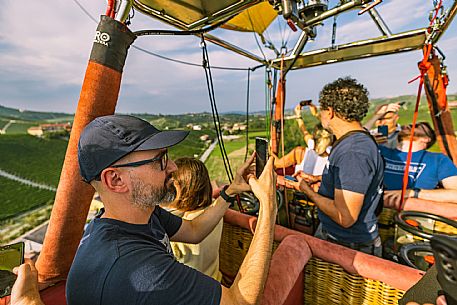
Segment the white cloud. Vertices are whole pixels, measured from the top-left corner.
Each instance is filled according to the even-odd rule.
[[[73,1],[49,0],[44,4],[39,1],[15,0],[3,0],[0,15],[2,30],[0,36],[0,83],[0,103],[15,107],[74,112],[90,51],[96,24],[87,17]],[[118,110],[126,112],[176,112],[210,110],[203,69],[169,62],[131,49],[124,72]],[[323,84],[343,75],[352,74],[368,84],[373,96],[384,96],[415,92],[403,83],[416,74],[416,63],[421,55],[416,52],[402,55],[371,59],[291,72],[288,78],[288,101],[298,100],[306,96],[316,96]],[[200,64],[202,60],[199,37],[152,37],[139,37],[134,44],[156,53],[181,60]],[[409,24],[420,25],[426,23],[431,1],[415,0],[392,0],[383,2],[378,8],[383,17],[394,32],[404,30]],[[244,110],[247,72],[213,70],[216,94],[221,110]],[[347,17],[339,16],[337,37],[338,43],[379,35],[377,28],[366,14],[359,18],[354,10]],[[211,65],[216,66],[249,67],[257,66],[256,62],[208,43]],[[457,91],[452,79],[452,67],[457,72],[457,59],[453,52],[456,48],[456,26],[452,25],[438,45],[448,54],[447,62],[451,76],[450,92]],[[218,30],[214,33],[255,54],[261,56],[252,33],[244,33],[222,30]],[[263,109],[264,80],[263,68],[251,74],[252,109]],[[137,13],[131,26],[132,30],[165,28],[169,26]],[[309,43],[307,49],[330,45],[331,19],[323,28],[319,28],[319,36],[315,43]],[[98,17],[105,9],[106,1],[79,0],[92,16]],[[279,32],[277,22],[285,26],[284,20],[274,22],[269,35],[277,47],[283,38]],[[293,33],[290,37],[290,42],[295,41],[300,33]],[[32,83],[25,95],[22,84]],[[394,73],[388,69],[393,66],[402,67]],[[273,56],[271,51],[265,50],[269,57]]]

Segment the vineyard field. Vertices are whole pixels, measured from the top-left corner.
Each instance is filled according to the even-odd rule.
[[[27,135],[2,135],[0,138],[0,169],[10,173],[32,181],[57,187],[66,149],[68,142],[60,139],[42,139]]]
[[[1,187],[0,196],[0,204],[2,208],[0,210],[0,221],[29,210],[47,203],[54,199],[55,193],[51,191],[39,189],[14,181],[1,177],[0,178],[0,183]]]

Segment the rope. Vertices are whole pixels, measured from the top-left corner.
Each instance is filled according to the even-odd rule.
[[[272,93],[272,88],[271,69],[270,67],[266,67],[265,72],[265,123],[266,123],[265,127],[268,140],[270,137],[270,130],[271,114],[270,107],[271,109]]]
[[[214,87],[213,82],[211,71],[211,67],[209,61],[209,57],[205,40],[202,34],[201,40],[203,67],[205,72],[205,76],[208,90],[209,97],[213,118],[214,125],[222,158],[229,182],[230,184],[233,180],[233,176],[223,140],[222,133],[219,116],[216,103]]]
[[[409,147],[407,157],[406,164],[403,175],[403,181],[401,193],[401,202],[398,211],[402,211],[405,203],[405,196],[408,184],[409,178],[409,170],[411,162],[412,156],[412,147],[414,138],[414,134],[417,120],[421,94],[424,83],[424,77],[427,72],[431,66],[431,63],[429,62],[429,58],[433,47],[431,38],[427,40],[423,48],[423,58],[419,65],[420,75],[409,81],[408,83],[411,83],[419,79],[419,84],[416,102],[411,131]],[[430,22],[429,29],[429,38],[433,36],[431,30],[439,11],[442,6],[442,0],[436,5],[434,15]]]
[[[250,92],[250,70],[248,70],[247,80],[247,84],[246,103],[246,148],[244,160],[246,162],[248,156],[249,138],[249,112]]]
[[[105,15],[110,17],[113,18],[114,18],[114,13],[115,7],[114,9],[115,1],[113,0],[108,0],[107,3],[107,8],[105,14]]]
[[[281,127],[281,149],[282,157],[286,156],[285,155],[284,131],[284,109],[285,105],[286,87],[286,81],[285,79],[286,75],[284,69],[284,53],[282,56],[280,69],[281,75],[280,80],[282,87],[282,99],[281,97],[282,110],[280,115]],[[286,187],[283,191],[284,197],[284,203],[288,203]],[[288,204],[285,205],[286,213],[286,215],[290,215],[289,213]],[[285,169],[285,165],[283,162],[283,173],[284,177],[286,174]],[[287,223],[288,227],[290,225],[289,220],[289,218],[287,218]],[[279,221],[279,216],[277,216],[277,220]]]
[[[199,67],[201,68],[204,67],[202,64],[198,64],[175,59],[168,57],[155,53],[152,52],[142,48],[135,45],[132,46],[132,47],[149,55],[150,55],[169,61],[190,66]],[[260,66],[258,66],[251,68],[239,68],[231,67],[217,66],[213,66],[210,68],[223,70],[240,71],[254,71]],[[264,65],[259,65],[262,66]]]
[[[256,35],[256,32],[253,31],[253,34],[257,45],[262,55],[263,58],[266,63],[267,59],[263,50],[261,47],[261,46]],[[248,18],[252,28],[254,29],[253,23],[250,15],[249,10],[247,12]]]

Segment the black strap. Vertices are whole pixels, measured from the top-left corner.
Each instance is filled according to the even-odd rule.
[[[334,151],[336,146],[340,144],[343,140],[354,134],[361,133],[367,135],[375,144],[377,148],[378,144],[373,136],[366,130],[353,130],[348,132],[342,136],[336,141],[334,143],[332,147],[332,149],[329,156],[330,158],[331,153]],[[382,191],[379,195],[378,203],[375,210],[375,215],[378,216],[380,215],[383,209],[384,203],[384,180],[383,182],[384,177],[382,177],[381,186],[382,184]],[[385,161],[382,155],[381,154],[382,166],[384,169],[385,167]]]

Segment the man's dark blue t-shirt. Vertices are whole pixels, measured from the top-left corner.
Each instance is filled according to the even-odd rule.
[[[358,218],[354,225],[348,228],[344,228],[335,222],[320,210],[318,214],[323,228],[331,236],[339,241],[346,243],[362,243],[371,241],[378,236],[377,218],[375,214],[377,206],[381,199],[383,175],[383,161],[376,144],[370,136],[363,132],[353,132],[341,138],[333,148],[326,166],[323,173],[322,180],[318,193],[327,198],[334,199],[335,189],[345,190],[350,191],[364,195],[363,205]]]
[[[123,304],[220,304],[221,294],[221,286],[219,282],[199,272],[176,261],[172,252],[169,241],[169,236],[173,236],[180,228],[182,220],[157,206],[152,214],[148,224],[141,225],[131,224],[108,218],[95,218],[88,226],[82,239],[68,277],[66,288],[67,304],[73,305],[104,304],[108,305]]]
[[[413,151],[408,176],[408,188],[435,189],[443,179],[453,176],[457,176],[457,168],[449,158],[441,153],[437,153],[429,152],[425,150],[415,152]],[[407,152],[403,152],[397,149],[389,149],[384,147],[380,147],[380,150],[385,160],[386,165],[384,183],[387,190],[399,190],[402,188],[404,171],[406,164]]]

